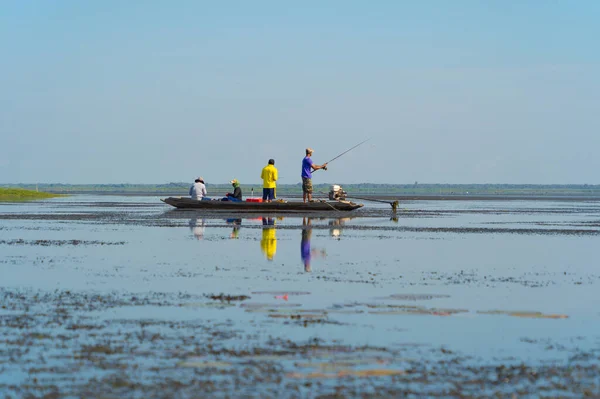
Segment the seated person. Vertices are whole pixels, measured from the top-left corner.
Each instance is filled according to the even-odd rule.
[[[231,183],[234,188],[234,189],[233,193],[227,193],[225,198],[222,199],[224,200],[239,202],[242,201],[242,191],[238,180],[236,178],[229,182]]]
[[[206,198],[207,192],[206,187],[204,181],[202,177],[197,177],[199,178],[195,179],[195,183],[190,187],[189,194],[192,199],[198,200],[202,200]]]

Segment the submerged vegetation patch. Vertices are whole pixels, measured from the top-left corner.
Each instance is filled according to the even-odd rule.
[[[100,241],[96,240],[92,241],[86,240],[31,240],[16,239],[12,240],[0,240],[0,244],[9,245],[20,245],[43,246],[74,246],[97,245],[123,245],[126,243],[123,241],[114,242],[104,241]]]
[[[391,346],[365,346],[346,344],[340,340],[327,341],[317,337],[305,339],[271,336],[267,339],[230,321],[218,321],[203,317],[177,321],[150,319],[142,306],[193,306],[208,296],[215,296],[209,304],[233,307],[226,299],[232,295],[192,295],[185,293],[141,293],[123,292],[101,293],[0,288],[0,345],[0,371],[13,376],[10,382],[0,379],[0,391],[11,397],[306,397],[314,391],[325,397],[480,397],[482,391],[491,397],[539,397],[545,394],[563,397],[596,397],[598,392],[598,352],[577,350],[564,362],[530,365],[494,360],[487,364],[474,365],[470,358],[444,347],[425,347],[400,342]],[[259,331],[275,321],[279,330],[285,326],[312,328],[314,333],[328,324],[344,325],[328,318],[329,309],[298,309],[300,304],[278,303],[261,304],[246,302],[239,304],[240,310],[267,311],[268,318],[250,321]],[[444,316],[465,312],[459,309],[431,309],[409,304],[354,303],[339,306],[334,310],[363,310],[370,314],[385,315],[424,314]],[[480,314],[541,318],[556,318],[539,312],[491,310]],[[113,318],[111,308],[139,306],[138,316],[127,319]],[[543,341],[545,347],[555,343]]]
[[[545,314],[541,312],[535,311],[516,311],[494,310],[490,311],[478,311],[477,314],[494,315],[506,315],[516,317],[526,318],[543,319],[565,319],[570,316],[563,314]]]
[[[250,297],[246,295],[234,295],[219,293],[221,294],[215,295],[217,294],[206,294],[205,296],[213,300],[217,300],[223,302],[239,301],[243,301],[249,299],[250,299]]]
[[[449,298],[449,295],[439,294],[393,294],[388,298],[391,299],[406,301],[412,301],[427,300],[445,298]]]
[[[310,292],[302,291],[253,291],[252,294],[257,295],[272,295],[277,296],[286,295],[290,296],[299,295],[308,295],[312,294]]]

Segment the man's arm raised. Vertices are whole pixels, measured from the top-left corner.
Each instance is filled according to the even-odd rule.
[[[314,171],[321,169],[327,170],[327,163],[326,163],[322,165],[311,165]]]

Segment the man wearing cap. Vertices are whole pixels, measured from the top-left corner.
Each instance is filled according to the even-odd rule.
[[[195,179],[195,183],[191,186],[189,193],[189,194],[192,199],[201,200],[207,195],[207,191],[202,177],[197,177],[199,178]]]
[[[302,175],[301,173],[302,180],[303,198],[303,202],[310,202],[312,199],[312,172],[321,169],[326,169],[327,163],[320,165],[315,165],[312,160],[311,156],[314,151],[310,148],[306,148],[305,152],[306,155],[302,162]]]
[[[276,182],[278,178],[278,172],[274,165],[275,162],[273,158],[268,161],[268,165],[263,168],[261,174],[261,179],[263,179],[263,195],[262,199],[266,202],[270,202],[275,199]]]
[[[238,202],[242,201],[242,192],[239,181],[236,179],[234,179],[230,181],[234,189],[233,193],[228,193],[226,194],[226,198],[230,201]]]

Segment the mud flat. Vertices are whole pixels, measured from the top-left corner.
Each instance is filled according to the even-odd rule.
[[[170,210],[151,197],[102,197],[74,196],[41,203],[0,205],[0,392],[3,397],[137,397],[141,398],[210,397],[302,398],[307,397],[600,397],[600,323],[597,258],[600,229],[600,205],[587,201],[418,201],[403,203],[394,215],[385,204],[372,206],[354,215],[228,215]]]

